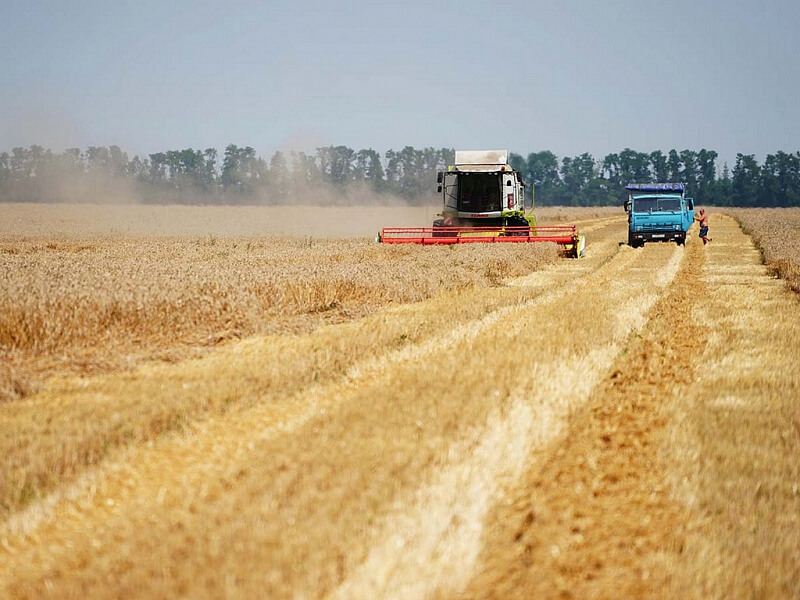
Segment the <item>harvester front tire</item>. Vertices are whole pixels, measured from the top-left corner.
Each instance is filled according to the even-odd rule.
[[[527,220],[522,217],[513,216],[506,219],[505,226],[512,227],[527,228],[507,235],[516,236],[530,236],[530,224]]]
[[[446,237],[446,234],[436,229],[445,227],[444,219],[437,219],[433,221],[433,228],[432,237]]]

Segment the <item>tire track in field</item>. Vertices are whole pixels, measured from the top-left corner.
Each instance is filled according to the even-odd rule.
[[[521,296],[515,302],[495,308],[481,318],[459,323],[441,337],[423,337],[423,342],[406,345],[395,351],[388,347],[384,353],[364,359],[352,365],[339,377],[332,382],[316,384],[303,383],[296,393],[288,395],[279,412],[274,409],[274,399],[237,417],[236,412],[222,424],[231,433],[238,427],[241,436],[260,424],[262,431],[258,439],[265,440],[279,434],[289,434],[320,413],[335,409],[329,399],[341,397],[345,390],[358,385],[360,381],[372,375],[386,372],[396,365],[413,360],[420,360],[455,344],[475,337],[520,309],[520,301],[529,308],[540,302],[562,299],[582,285],[580,278],[590,274],[597,277],[610,268],[614,259],[618,261],[614,268],[620,268],[632,259],[632,255],[616,256],[616,242],[604,244],[602,249],[594,248],[595,260],[570,261],[562,264],[562,269],[547,269],[513,282],[516,287],[534,288],[539,294],[528,300]],[[103,469],[91,471],[66,490],[57,492],[10,518],[0,534],[26,535],[43,521],[54,520],[58,502],[74,502],[95,495],[103,474]],[[218,371],[228,355],[245,355],[245,368],[254,368],[260,340],[247,340],[228,352],[193,363],[207,380],[206,371]],[[436,299],[428,302],[397,307],[390,311],[400,317],[401,326],[391,326],[392,330],[403,331],[426,325],[426,319],[415,319],[430,304],[439,312]],[[166,387],[180,386],[179,393],[203,384],[191,372],[187,377],[173,368],[160,367],[154,372],[145,371],[145,379],[166,379]],[[96,401],[98,394],[113,397],[115,388],[101,385],[89,385],[83,401]],[[313,334],[310,339],[302,338],[301,352],[309,353],[326,342],[324,336]],[[187,456],[187,464],[200,464],[212,449],[195,447],[194,456]],[[471,302],[470,294],[461,293],[451,300],[455,302]],[[419,322],[404,328],[402,324],[405,316]],[[227,373],[227,377],[240,377],[245,373],[241,370]],[[387,322],[379,319],[368,319],[372,322],[379,320],[382,327],[389,329]],[[346,334],[359,325],[345,325]],[[162,395],[167,396],[170,390],[161,385]],[[127,454],[135,456],[138,446],[134,446]],[[218,421],[212,419],[210,427],[219,426]],[[294,351],[290,354],[295,361],[298,352]],[[79,402],[80,397],[73,397],[70,402]],[[173,458],[166,456],[165,467]],[[9,424],[3,424],[6,429],[14,429]],[[122,380],[132,379],[127,374]],[[141,459],[121,458],[128,461]]]
[[[248,430],[258,423],[263,423],[260,439],[266,439],[279,433],[290,433],[324,408],[321,399],[341,396],[341,387],[352,387],[368,376],[387,372],[395,365],[411,360],[421,360],[433,353],[457,343],[473,338],[521,308],[518,303],[496,309],[480,319],[459,325],[441,337],[430,339],[417,344],[404,346],[397,350],[388,350],[385,354],[363,360],[352,365],[339,380],[332,383],[311,385],[306,391],[302,389],[287,402],[288,408],[278,415],[267,405],[247,411],[244,416],[235,417],[222,421],[229,431],[236,423]],[[56,493],[49,498],[12,517],[3,529],[8,534],[26,534],[36,528],[41,521],[54,518],[55,504],[63,500],[73,501],[96,493],[98,474],[92,473],[65,493]],[[526,302],[528,308],[540,302],[563,298],[570,290],[563,285],[568,281],[570,285],[580,286],[579,277],[593,273],[597,277],[601,274],[592,270],[598,263],[583,261],[578,265],[566,264],[566,276],[558,269],[548,269],[534,275],[537,284],[530,283],[530,276],[520,286],[548,290]],[[399,306],[394,312],[414,315],[419,312],[422,304]],[[601,269],[608,269],[615,255],[600,254]],[[196,361],[201,369],[219,367],[215,359]],[[246,347],[246,354],[252,354],[258,340],[248,340],[238,346]],[[199,464],[210,449],[199,449],[191,460]],[[619,263],[614,266],[620,268],[631,260],[632,256],[618,256]],[[160,367],[156,373],[147,373],[148,377],[159,377],[159,372],[171,373],[174,369]],[[454,301],[462,302],[469,299],[460,294]],[[184,382],[180,386],[185,389],[188,385]],[[188,377],[191,386],[196,384]],[[237,354],[238,347],[232,353]],[[300,399],[308,400],[304,404]]]
[[[458,440],[480,440],[495,411],[514,411],[518,370],[502,371],[503,356],[486,360],[492,350],[520,343],[535,332],[542,341],[563,335],[563,324],[576,317],[585,331],[570,338],[583,340],[577,347],[556,345],[540,350],[538,380],[525,392],[543,394],[536,401],[574,402],[575,389],[541,391],[541,381],[553,380],[567,356],[590,356],[587,346],[605,332],[613,345],[624,341],[613,325],[620,322],[621,297],[646,296],[657,271],[675,265],[676,251],[656,257],[628,250],[582,283],[592,289],[618,281],[632,269],[651,274],[649,280],[636,275],[639,286],[611,286],[604,311],[581,317],[578,305],[553,296],[545,308],[518,307],[521,315],[554,314],[551,322],[542,321],[536,332],[510,330],[491,336],[478,336],[436,356],[445,368],[426,376],[430,359],[411,361],[338,392],[345,395],[330,420],[318,415],[289,438],[258,440],[259,427],[247,434],[225,431],[232,419],[220,419],[217,435],[202,433],[163,447],[159,453],[168,460],[159,465],[147,450],[129,464],[117,465],[91,501],[49,528],[35,533],[49,544],[43,552],[38,544],[33,553],[21,552],[12,591],[45,594],[49,580],[58,590],[76,594],[127,596],[138,584],[154,594],[218,595],[224,593],[249,595],[264,588],[277,595],[324,592],[367,559],[369,547],[385,536],[380,522],[390,522],[393,502],[410,507],[423,477],[433,480],[452,463],[470,459],[460,455]],[[481,380],[462,381],[457,371],[488,367],[507,383]],[[206,443],[205,460],[191,459],[199,478],[193,480],[185,467],[174,468],[184,451],[201,451]],[[202,579],[213,561],[223,561],[214,572],[230,575],[230,579]],[[164,574],[158,569],[179,563],[185,572]],[[150,557],[144,564],[130,564],[129,556]],[[449,519],[446,499],[438,499],[444,518]],[[253,466],[273,463],[275,472]],[[81,534],[85,530],[95,531],[91,541]],[[493,500],[492,483],[483,497]],[[475,542],[472,535],[460,551]],[[292,569],[302,563],[302,574]],[[568,407],[555,407],[562,415]],[[601,362],[614,359],[603,354]]]
[[[800,296],[786,289],[786,283],[771,276],[753,242],[730,217],[719,215],[713,221],[714,242],[704,248],[705,264],[700,276],[710,294],[694,309],[707,332],[700,368],[690,396],[678,405],[668,447],[676,495],[690,513],[684,550],[668,590],[673,598],[800,598],[800,461],[800,314]]]
[[[601,374],[610,367],[628,336],[644,327],[647,312],[657,299],[651,288],[664,288],[670,284],[679,267],[683,252],[676,248],[669,260],[660,268],[627,266],[631,272],[643,271],[650,273],[629,289],[630,299],[613,303],[622,309],[606,341],[579,358],[566,356],[557,366],[531,363],[530,369],[518,376],[518,387],[511,392],[509,408],[491,418],[477,439],[462,443],[463,449],[451,451],[451,455],[458,458],[443,466],[432,482],[416,490],[411,502],[403,505],[388,518],[367,558],[330,597],[335,599],[358,598],[424,598],[433,592],[458,591],[464,587],[479,556],[486,518],[503,487],[511,485],[523,470],[532,449],[544,446],[561,432],[567,414],[578,406],[590,394]],[[618,290],[617,297],[626,296]]]
[[[175,367],[147,365],[130,374],[52,382],[48,390],[36,396],[7,405],[0,417],[0,430],[15,432],[0,444],[0,519],[6,519],[11,513],[105,459],[112,450],[149,441],[172,430],[181,429],[254,400],[282,403],[295,391],[332,380],[351,367],[360,357],[379,356],[398,346],[435,338],[452,326],[440,317],[445,310],[454,324],[477,318],[486,312],[533,297],[540,289],[531,289],[519,294],[516,290],[467,290],[419,305],[391,307],[373,317],[306,335],[300,343],[289,335],[247,340],[198,361],[188,361]],[[599,243],[579,266],[563,272],[551,268],[538,280],[543,290],[583,275],[613,255],[615,250],[603,241],[618,234],[611,227],[602,227],[595,236]],[[449,298],[458,308],[454,312],[447,309],[442,298]],[[243,379],[247,384],[240,389],[229,382]],[[162,380],[161,387],[151,384]],[[252,398],[242,397],[246,391]]]
[[[703,259],[703,248],[693,239],[687,246],[687,261],[664,298],[653,308],[651,320],[616,363],[613,372],[597,386],[586,405],[571,417],[569,430],[549,447],[529,456],[531,467],[507,490],[508,500],[498,505],[486,535],[480,571],[457,598],[512,598],[660,597],[681,554],[687,519],[685,507],[675,500],[663,446],[665,421],[664,405],[686,396],[694,382],[707,333],[694,318],[693,309],[709,295],[706,287],[698,277]]]
[[[287,440],[256,420],[256,408],[214,420],[196,433],[132,452],[124,463],[109,465],[90,498],[54,507],[60,521],[32,530],[28,543],[14,544],[17,575],[10,578],[14,592],[46,593],[50,582],[56,589],[76,594],[129,595],[144,585],[148,591],[194,595],[245,594],[256,589],[324,591],[358,565],[371,530],[369,510],[378,516],[388,511],[387,503],[419,485],[420,473],[435,473],[448,462],[448,448],[458,448],[458,440],[481,434],[488,416],[483,406],[485,397],[507,410],[515,389],[488,381],[476,381],[468,388],[457,388],[458,377],[442,378],[460,367],[475,366],[453,356],[453,347],[444,347],[435,354],[448,368],[427,375],[432,356],[408,357],[377,372],[367,369],[355,379],[317,390],[321,403],[331,402],[331,419],[318,413],[298,424]],[[485,355],[488,348],[521,342],[522,332],[506,331],[491,340],[480,334],[498,322],[490,322],[473,335],[454,340],[460,356]],[[641,261],[647,255],[626,250],[616,259],[589,276],[576,287],[593,289],[621,277],[632,262]],[[515,307],[520,315],[541,310],[541,305],[570,307],[571,289],[553,295],[536,306]],[[563,321],[541,324],[541,338],[560,336]],[[610,300],[609,323],[618,323],[621,303]],[[587,323],[586,342],[594,338],[606,323]],[[343,522],[335,516],[344,509],[351,518],[360,515],[362,522]],[[212,581],[203,576],[213,561],[218,577]],[[150,557],[150,562],[130,564],[129,556]],[[350,548],[341,545],[360,535],[361,542]],[[307,570],[299,574],[292,568],[299,560]],[[670,264],[675,255],[663,257],[661,267]],[[419,417],[431,420],[430,434]],[[265,561],[276,566],[264,572]],[[316,547],[307,540],[310,536],[320,543]],[[187,567],[186,572],[177,572],[177,564]],[[409,384],[397,392],[398,381]],[[84,531],[93,531],[93,539],[87,539]],[[640,268],[652,273],[653,264]],[[266,547],[277,555],[264,555]],[[388,436],[375,435],[381,428]],[[439,414],[429,413],[432,404]],[[557,351],[551,360],[561,360]],[[163,565],[173,565],[166,574]]]
[[[374,369],[386,355],[402,361],[407,352],[428,351],[413,349],[454,326],[440,319],[448,301],[457,304],[460,310],[447,316],[454,324],[479,317],[484,312],[515,304],[588,273],[613,257],[617,250],[603,240],[616,234],[605,227],[589,257],[561,273],[560,269],[544,269],[529,293],[491,291],[492,298],[488,300],[482,290],[469,290],[420,304],[397,306],[361,321],[329,328],[301,338],[301,344],[287,336],[249,339],[207,358],[173,366],[144,367],[133,373],[53,384],[50,391],[9,406],[0,417],[0,429],[14,432],[15,442],[7,447],[8,452],[0,461],[0,480],[13,491],[5,490],[3,497],[20,496],[30,482],[36,482],[46,490],[51,487],[50,478],[67,483],[86,466],[102,460],[110,448],[146,442],[178,426],[199,422],[208,416],[254,401],[241,397],[243,391],[225,382],[248,377],[247,392],[280,407],[270,419],[291,422],[295,413],[289,399],[307,387],[312,397],[317,388],[343,373]],[[48,512],[59,496],[77,497],[90,485],[80,479],[70,489],[57,491],[14,518],[11,523],[27,522],[29,528]],[[62,450],[55,434],[65,434],[73,447]],[[352,356],[364,356],[361,362],[342,356],[346,347]],[[392,354],[399,340],[404,343],[400,352]],[[364,334],[365,330],[377,331],[377,335]],[[88,481],[97,477],[89,470]]]

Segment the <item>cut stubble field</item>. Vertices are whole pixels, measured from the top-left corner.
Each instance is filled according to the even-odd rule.
[[[589,242],[585,260],[558,259],[551,245],[475,245],[457,248],[385,247],[363,238],[261,237],[188,233],[175,224],[160,232],[111,233],[107,222],[74,235],[57,229],[81,212],[77,206],[50,213],[15,206],[16,231],[0,230],[0,253],[4,290],[0,343],[7,380],[0,418],[0,596],[16,598],[169,597],[449,598],[612,597],[791,597],[800,594],[797,549],[800,545],[800,406],[800,310],[796,295],[766,267],[752,242],[729,216],[713,216],[713,244],[704,248],[694,235],[683,249],[673,245],[623,246],[626,220],[620,210],[541,210],[541,220],[580,222]],[[148,220],[135,211],[112,217],[113,227]],[[180,209],[191,228],[211,218],[201,207],[192,215]]]

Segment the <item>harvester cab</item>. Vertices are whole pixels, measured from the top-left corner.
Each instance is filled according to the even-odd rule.
[[[455,151],[455,164],[437,174],[438,192],[442,195],[443,208],[439,218],[429,227],[399,228],[385,228],[378,233],[377,241],[385,243],[450,244],[508,242],[553,242],[559,245],[563,254],[577,258],[583,255],[585,240],[574,225],[548,226],[537,226],[533,211],[533,193],[529,207],[525,201],[525,184],[520,173],[508,164],[508,150],[492,150],[488,151]]]
[[[522,227],[535,225],[535,218],[525,205],[524,194],[525,185],[520,174],[508,164],[508,151],[455,151],[455,164],[445,172],[439,172],[437,179],[439,183],[438,191],[443,197],[442,218],[434,222],[434,226],[463,227],[496,227],[511,226]]]

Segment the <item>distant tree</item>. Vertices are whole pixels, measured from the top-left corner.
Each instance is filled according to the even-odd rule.
[[[620,191],[617,187],[612,185],[607,179],[600,177],[598,170],[597,176],[589,180],[585,185],[582,192],[582,196],[584,205],[593,206],[604,206],[613,205],[619,202]]]
[[[345,146],[327,146],[317,148],[317,159],[321,175],[324,181],[339,186],[343,186],[352,180],[353,168],[353,162],[355,157],[355,153],[352,149]]]
[[[148,181],[148,172],[150,167],[148,159],[141,159],[137,154],[129,161],[127,175],[130,177],[143,183]]]
[[[561,197],[563,185],[559,172],[559,165],[557,156],[549,150],[527,154],[527,170],[523,178],[532,185],[532,191],[535,196],[535,201],[544,205],[557,203]]]
[[[427,147],[420,150],[414,150],[412,168],[413,172],[409,174],[410,183],[407,195],[412,199],[425,197],[435,189],[437,172],[445,169],[454,159],[454,152],[449,149],[438,149],[431,147]]]
[[[732,184],[731,175],[727,162],[723,163],[722,176],[716,181],[715,203],[724,206],[730,206],[733,202]]]
[[[619,155],[619,174],[620,182],[624,184],[633,183],[647,183],[651,181],[650,164],[649,155],[626,148]]]
[[[4,185],[10,178],[11,174],[10,157],[7,152],[2,152],[0,155],[0,186]]]
[[[206,152],[189,148],[181,150],[167,151],[165,155],[165,161],[167,168],[166,176],[168,180],[170,189],[183,191],[191,194],[190,198],[202,192],[211,192],[214,188],[213,171],[209,173],[209,166],[207,162],[208,149]],[[212,150],[211,158],[215,161],[216,151]],[[187,199],[186,195],[181,198]]]
[[[369,184],[373,190],[381,191],[385,186],[384,172],[379,153],[370,148],[358,151],[355,158],[354,179],[357,182],[365,182]]]
[[[420,152],[411,146],[406,146],[400,151],[390,150],[386,152],[387,163],[386,174],[392,190],[397,193],[409,199],[419,195],[423,191],[423,186],[421,173],[423,162]]]
[[[219,185],[226,202],[239,202],[242,196],[250,195],[253,191],[253,180],[255,176],[255,166],[256,158],[254,150],[249,147],[240,147],[234,144],[230,144],[224,149],[220,172]]]
[[[292,174],[293,183],[296,188],[302,188],[309,184],[314,184],[320,182],[320,170],[314,158],[302,152],[291,152]]]
[[[698,190],[698,184],[699,174],[697,153],[690,150],[684,150],[680,152],[680,156],[682,167],[679,181],[686,183],[690,193],[696,194]]]
[[[762,206],[768,206],[783,207],[800,205],[800,153],[790,154],[780,151],[775,154],[768,155],[761,170],[758,204]]]
[[[717,151],[702,149],[696,155],[697,159],[696,163],[697,165],[696,173],[697,177],[697,189],[692,192],[699,201],[703,203],[719,204],[718,192],[716,184],[716,165]]]
[[[149,155],[149,166],[149,182],[156,185],[163,185],[168,181],[167,166],[167,158],[165,153],[161,152]]]
[[[741,206],[745,207],[757,205],[758,197],[760,174],[760,168],[754,156],[737,153],[736,160],[732,176],[732,193],[735,206]]]
[[[265,175],[263,162],[258,159],[253,148],[249,146],[242,148],[230,143],[225,150],[220,180],[223,191],[227,194],[232,194],[241,196],[252,195],[258,185]]]
[[[446,169],[449,165],[453,165],[455,161],[455,150],[452,148],[442,148],[439,150],[441,165],[441,169]]]
[[[620,188],[626,184],[622,182],[620,174],[621,173],[620,160],[619,154],[615,153],[611,153],[604,157],[601,162],[601,175],[607,179],[610,185]]]
[[[669,151],[667,159],[667,165],[669,176],[669,182],[677,183],[682,181],[681,168],[682,165],[680,156],[676,150],[673,149]]]
[[[588,204],[589,200],[586,193],[586,189],[589,182],[595,178],[595,165],[594,160],[589,153],[584,153],[573,158],[566,157],[562,158],[561,174],[564,185],[564,193],[561,199],[565,205],[578,206]]]
[[[523,156],[510,151],[509,155],[508,160],[510,166],[521,174],[524,179],[527,175],[527,165],[525,160]]]
[[[203,189],[209,192],[216,190],[216,185],[218,177],[217,163],[218,154],[216,148],[208,148],[203,151],[200,179]]]
[[[11,179],[17,182],[27,180],[32,176],[35,170],[31,158],[32,154],[28,149],[21,147],[13,147],[9,160]]]
[[[129,162],[128,155],[115,145],[113,145],[108,148],[108,162],[107,167],[110,173],[116,176],[123,177],[125,176],[128,169],[128,164]]]
[[[74,169],[75,172],[83,172],[84,167],[81,150],[73,147],[74,148],[67,148],[60,157],[61,162],[70,168]]]
[[[667,157],[663,153],[661,150],[650,152],[649,158],[650,162],[650,170],[653,176],[654,182],[669,182],[669,169]]]
[[[112,161],[111,160],[111,154],[108,148],[103,147],[89,146],[84,154],[87,169],[91,172],[100,173],[109,173],[111,170]]]
[[[269,190],[273,198],[277,200],[284,200],[289,196],[290,188],[291,176],[286,158],[283,152],[277,150],[272,156],[270,160],[269,171]]]

